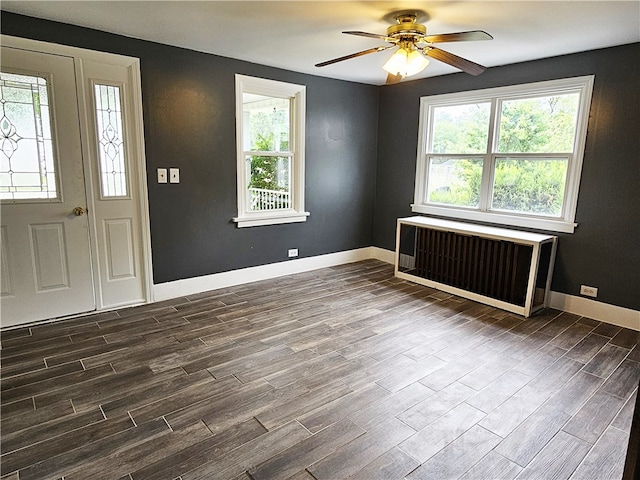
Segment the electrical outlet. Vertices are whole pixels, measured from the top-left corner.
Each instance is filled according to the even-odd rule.
[[[170,168],[169,171],[169,179],[170,183],[180,183],[180,179],[179,170],[178,168]]]
[[[298,255],[298,249],[289,249],[288,252],[288,257],[290,258],[299,256]]]
[[[582,295],[597,298],[598,288],[584,285],[581,285],[580,290],[580,294]]]
[[[157,182],[160,183],[167,183],[167,169],[165,168],[158,168],[157,171]]]

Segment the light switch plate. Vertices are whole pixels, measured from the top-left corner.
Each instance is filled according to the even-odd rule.
[[[157,171],[157,182],[160,183],[167,183],[167,169],[165,168],[158,168]]]
[[[169,182],[172,183],[180,183],[179,173],[179,169],[177,168],[170,168],[169,171]]]

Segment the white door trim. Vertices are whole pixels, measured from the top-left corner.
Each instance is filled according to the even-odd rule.
[[[130,99],[127,103],[129,118],[128,127],[131,131],[129,138],[136,156],[131,162],[137,167],[131,169],[130,184],[132,189],[137,190],[137,205],[136,212],[139,222],[140,248],[144,296],[143,303],[154,302],[154,297],[151,243],[144,137],[140,67],[140,60],[137,58],[27,39],[5,35],[0,35],[1,44],[15,48],[70,57],[74,60],[79,103],[80,127],[82,137],[83,161],[88,207],[89,232],[92,250],[91,259],[95,289],[96,307],[97,311],[128,305],[128,302],[105,304],[103,293],[103,282],[101,278],[99,260],[97,252],[100,248],[96,226],[95,203],[100,193],[95,189],[93,176],[98,173],[90,160],[94,157],[89,150],[90,142],[86,141],[92,133],[89,127],[89,116],[93,115],[88,99],[83,66],[84,62],[95,62],[124,67],[128,70]]]

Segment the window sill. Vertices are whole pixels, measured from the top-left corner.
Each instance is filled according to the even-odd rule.
[[[268,214],[263,214],[263,213],[232,218],[234,222],[237,223],[238,228],[283,224],[288,223],[305,222],[310,213],[308,212],[298,212],[278,214],[269,212]]]
[[[458,209],[418,204],[411,204],[412,212],[439,216],[461,220],[468,220],[516,227],[520,227],[546,231],[569,233],[573,233],[578,224],[558,219],[518,216],[507,214],[488,212],[482,212],[475,210]]]

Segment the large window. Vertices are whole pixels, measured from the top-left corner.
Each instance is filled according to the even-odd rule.
[[[423,97],[421,103],[415,196],[412,208],[414,212],[564,232],[573,232],[575,212],[591,97],[593,77],[589,76],[461,93]]]
[[[309,214],[304,211],[304,131],[305,109],[305,87],[268,80],[236,75],[236,100],[238,200],[238,217],[233,220],[241,227],[305,221]]]

